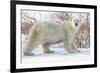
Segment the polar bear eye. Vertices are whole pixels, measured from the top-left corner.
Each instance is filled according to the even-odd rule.
[[[75,22],[75,26],[78,26],[77,22],[76,24]]]

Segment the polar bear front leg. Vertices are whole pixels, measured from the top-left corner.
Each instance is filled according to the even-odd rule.
[[[64,46],[65,50],[69,53],[73,53],[75,51],[72,49],[72,45],[70,40],[66,39],[64,39],[63,43],[64,41]]]
[[[69,53],[74,53],[76,48],[75,49],[73,42],[72,44],[73,40],[73,36],[71,34],[73,33],[69,33],[68,30],[65,30],[64,33],[63,42],[65,50]]]
[[[77,51],[77,48],[73,40],[72,41],[73,37],[72,39],[70,35],[70,37],[66,36],[68,37],[64,37],[63,43],[64,41],[64,45],[65,51],[66,49],[68,53],[73,53]]]

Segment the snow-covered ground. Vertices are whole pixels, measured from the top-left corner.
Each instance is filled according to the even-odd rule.
[[[50,47],[50,49],[55,52],[53,53],[44,54],[42,49],[40,48],[35,48],[32,52],[35,54],[32,56],[24,56],[23,54],[22,59],[22,63],[33,63],[46,62],[46,61],[49,62],[47,61],[52,62],[56,61],[57,63],[57,61],[60,62],[65,60],[68,61],[79,61],[80,60],[85,61],[91,59],[89,58],[90,56],[90,49],[88,48],[80,48],[79,47],[78,52],[74,53],[67,53],[63,47],[63,45],[61,44],[57,44]],[[55,59],[56,57],[56,60]]]

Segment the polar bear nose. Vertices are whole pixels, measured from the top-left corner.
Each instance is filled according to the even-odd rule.
[[[78,26],[77,22],[76,24],[75,22],[75,26]]]

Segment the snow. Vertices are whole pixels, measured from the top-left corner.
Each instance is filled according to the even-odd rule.
[[[59,43],[59,44],[52,45],[48,48],[53,51],[55,52],[53,53],[46,53],[48,54],[43,53],[43,49],[37,47],[33,49],[32,53],[34,53],[34,55],[32,56],[26,56],[22,55],[22,63],[27,64],[34,63],[38,63],[51,62],[49,63],[54,62],[60,62],[64,61],[74,63],[72,62],[83,61],[89,61],[90,59],[90,48],[79,48],[77,49],[78,51],[74,53],[68,53],[64,48],[63,43]],[[26,42],[25,37],[26,36],[22,35],[22,49],[24,47],[27,41]]]
[[[79,60],[84,61],[88,61],[90,58],[90,48],[79,48],[77,52],[73,53],[69,53],[66,51],[65,50],[63,47],[63,45],[61,42],[60,44],[52,45],[50,48],[50,50],[54,51],[54,53],[50,53],[44,54],[42,49],[40,48],[35,48],[32,52],[35,54],[32,56],[24,56],[23,54],[22,59],[22,63],[27,63],[25,64],[30,63],[37,63],[44,62],[42,63],[47,62],[53,62],[56,61],[57,62],[66,61],[64,60],[72,62],[73,61],[81,61]]]

